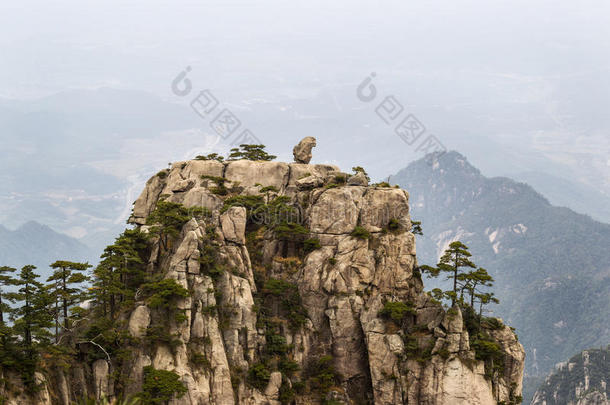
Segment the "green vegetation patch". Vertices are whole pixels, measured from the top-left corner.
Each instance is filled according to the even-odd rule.
[[[400,325],[406,320],[408,316],[415,315],[416,311],[412,304],[407,304],[403,302],[391,302],[389,301],[384,303],[383,309],[379,312],[379,316],[387,320],[391,320]]]
[[[321,245],[319,239],[315,238],[309,238],[304,241],[304,249],[305,253],[309,253],[313,251],[321,248]]]
[[[180,380],[179,375],[171,371],[163,370],[158,370],[149,365],[144,368],[144,375],[143,390],[139,395],[143,405],[162,405],[174,398],[181,398],[187,392],[187,388]]]
[[[371,235],[370,232],[363,227],[359,226],[356,226],[352,232],[350,234],[352,237],[363,240],[369,239]]]

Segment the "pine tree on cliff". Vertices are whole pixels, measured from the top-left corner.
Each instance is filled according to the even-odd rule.
[[[14,310],[11,317],[14,322],[14,330],[20,337],[19,345],[21,350],[22,359],[17,366],[22,372],[25,385],[30,388],[35,386],[34,374],[36,370],[39,352],[39,348],[48,345],[51,334],[49,330],[53,325],[52,315],[47,308],[54,302],[42,283],[38,281],[39,275],[34,272],[35,266],[27,265],[22,268],[16,283],[19,287],[15,297],[22,305]]]
[[[411,231],[414,235],[418,235],[423,236],[423,232],[422,225],[421,221],[417,221],[413,220],[410,222],[412,223],[412,227]]]
[[[148,235],[136,230],[127,230],[116,239],[114,244],[107,246],[101,256],[102,260],[94,271],[94,278],[92,290],[94,298],[101,308],[104,316],[109,314],[113,319],[119,305],[134,300],[137,289],[146,280],[146,254],[148,246]]]
[[[11,267],[3,266],[0,269],[0,327],[4,327],[6,319],[5,318],[5,314],[10,314],[11,308],[8,303],[15,303],[15,295],[7,290],[11,286],[15,286],[17,281],[10,273],[14,273],[16,269]]]
[[[159,200],[154,210],[146,220],[147,225],[151,225],[150,232],[153,235],[157,235],[164,251],[168,250],[170,240],[178,236],[184,224],[190,220],[194,216],[203,215],[204,208],[196,207],[189,210],[180,204],[163,200]]]
[[[274,160],[277,156],[268,154],[265,150],[265,145],[259,144],[242,144],[237,148],[232,148],[230,152],[231,152],[227,160],[236,160],[243,159],[257,161],[269,161]]]
[[[466,268],[476,268],[476,265],[470,260],[471,254],[466,245],[459,241],[456,241],[451,243],[444,253],[436,267],[426,266],[420,266],[419,269],[432,277],[436,277],[441,273],[447,273],[447,280],[452,280],[453,284],[452,290],[442,292],[442,296],[451,300],[451,305],[454,306],[458,299],[458,289],[465,280],[465,275],[470,273],[466,273],[461,269]]]
[[[447,249],[437,265],[440,272],[448,273],[447,278],[453,281],[453,290],[447,294],[451,298],[452,306],[456,304],[459,278],[461,269],[465,267],[470,268],[476,268],[475,264],[470,261],[471,254],[468,249],[469,249],[466,245],[459,241],[455,241],[450,244],[448,249]]]
[[[470,306],[474,308],[476,294],[482,293],[480,288],[493,286],[494,280],[488,273],[486,269],[480,267],[475,270],[465,273],[460,274],[458,278],[462,286],[460,290],[460,300],[462,300],[465,291],[470,297]]]
[[[492,303],[495,304],[499,304],[500,301],[496,298],[493,292],[489,292],[485,293],[481,293],[475,294],[475,297],[479,304],[479,319],[481,319],[483,312],[483,310],[484,306]],[[472,302],[474,306],[474,299]]]
[[[10,287],[17,285],[17,280],[11,274],[17,270],[11,267],[3,266],[0,269],[0,355],[0,364],[7,366],[12,366],[14,362],[14,352],[15,340],[14,333],[11,326],[5,322],[12,314],[14,310],[8,303],[14,304],[17,297],[15,292],[9,291]]]
[[[56,271],[46,280],[51,283],[49,286],[49,293],[53,299],[56,305],[60,306],[63,317],[63,325],[64,329],[68,329],[70,325],[69,309],[75,304],[84,299],[85,293],[85,288],[81,285],[89,279],[83,272],[92,266],[88,263],[84,263],[65,261],[56,261],[49,266]],[[56,338],[60,315],[58,310],[55,314]]]

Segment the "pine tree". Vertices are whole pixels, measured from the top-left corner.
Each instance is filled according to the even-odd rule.
[[[169,247],[169,240],[178,236],[184,224],[190,220],[193,216],[198,215],[203,212],[203,207],[199,211],[191,210],[191,212],[186,208],[180,204],[162,200],[160,200],[157,204],[154,210],[149,216],[146,221],[147,225],[151,225],[150,233],[158,236],[162,247],[166,251]]]
[[[412,227],[411,231],[414,235],[418,235],[423,236],[423,231],[421,223],[421,221],[417,221],[413,220],[410,222],[412,223]]]
[[[13,273],[17,270],[11,267],[3,266],[0,269],[0,326],[5,327],[5,314],[10,314],[11,308],[7,302],[15,303],[15,297],[14,293],[10,293],[7,289],[11,286],[15,286],[17,281],[12,275],[9,275],[9,273]]]
[[[478,300],[479,304],[479,319],[481,319],[483,312],[483,307],[488,304],[492,303],[497,304],[499,304],[499,301],[495,296],[493,292],[489,292],[487,293],[481,293],[475,294],[475,298]],[[473,303],[474,305],[474,301],[473,299]]]
[[[22,376],[25,384],[29,388],[33,388],[35,384],[34,375],[38,360],[40,348],[48,345],[50,336],[49,330],[53,325],[52,316],[47,307],[53,302],[43,284],[38,281],[39,274],[34,273],[36,266],[28,265],[23,267],[16,282],[19,288],[14,298],[22,304],[12,312],[11,318],[14,322],[14,330],[20,337],[19,345],[23,357],[18,366],[22,372]]]
[[[444,295],[451,300],[451,305],[454,306],[458,297],[458,286],[461,279],[464,279],[462,268],[476,268],[476,265],[470,261],[471,254],[466,245],[459,241],[455,241],[450,244],[448,249],[446,249],[436,268],[428,266],[421,266],[420,269],[434,277],[438,276],[441,273],[447,273],[447,279],[453,281],[453,286],[452,290],[444,292]]]
[[[17,298],[16,292],[10,290],[10,288],[17,285],[17,280],[9,273],[13,273],[17,270],[11,267],[3,266],[0,269],[0,357],[0,363],[5,366],[13,366],[15,362],[15,340],[13,328],[5,322],[12,316],[14,309],[8,304],[14,304]]]
[[[450,297],[452,301],[452,306],[455,305],[457,297],[457,292],[460,270],[465,267],[472,268],[476,268],[475,264],[470,261],[471,254],[466,245],[459,241],[455,241],[450,244],[449,247],[441,258],[437,266],[440,271],[448,274],[447,278],[453,280],[453,290],[451,293]]]
[[[93,272],[95,277],[92,288],[94,299],[101,307],[104,316],[110,313],[111,318],[114,318],[120,304],[134,299],[138,287],[143,284],[146,278],[146,256],[148,244],[148,236],[138,230],[127,230],[116,239],[114,244],[106,247],[102,256],[102,260]]]
[[[232,148],[230,152],[231,152],[227,160],[236,160],[243,159],[257,161],[268,161],[275,160],[276,156],[268,154],[265,150],[265,145],[259,144],[242,144],[237,148]]]
[[[63,316],[63,325],[64,329],[68,329],[70,325],[69,309],[75,304],[81,301],[85,298],[85,288],[81,285],[89,279],[83,272],[92,266],[88,263],[84,263],[65,261],[56,261],[49,266],[56,271],[46,280],[53,283],[49,287],[49,292],[55,303],[56,307],[60,305]],[[59,313],[55,313],[55,317],[56,331],[59,323]]]
[[[461,284],[460,299],[462,299],[465,291],[470,295],[470,306],[474,308],[475,294],[480,293],[479,288],[484,287],[492,287],[494,280],[488,273],[486,269],[479,267],[478,269],[465,273],[460,274],[458,278]]]
[[[354,174],[355,175],[359,173],[362,173],[369,182],[370,180],[370,178],[368,174],[364,168],[360,166],[351,167]]]

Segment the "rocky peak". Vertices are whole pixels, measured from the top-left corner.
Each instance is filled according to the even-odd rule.
[[[459,309],[446,312],[441,305],[424,293],[416,262],[415,239],[412,233],[407,192],[396,188],[367,186],[366,178],[350,177],[333,165],[250,161],[242,160],[229,162],[191,161],[174,163],[170,171],[152,178],[135,205],[132,222],[143,225],[161,197],[188,207],[205,207],[213,213],[209,219],[193,219],[168,260],[170,266],[166,276],[181,280],[191,291],[196,284],[222,291],[214,306],[234,308],[225,325],[219,326],[213,313],[202,318],[198,311],[210,303],[196,290],[184,308],[190,308],[191,329],[179,330],[188,343],[188,337],[213,335],[220,355],[217,374],[210,375],[207,384],[196,379],[197,370],[188,366],[177,356],[164,355],[152,363],[180,370],[192,396],[206,387],[205,397],[216,398],[222,392],[224,403],[270,403],[281,400],[281,387],[308,384],[308,370],[321,359],[329,359],[335,376],[321,398],[315,390],[295,394],[296,403],[314,403],[331,398],[341,403],[495,404],[499,401],[514,401],[520,395],[524,356],[522,347],[506,325],[490,332],[506,357],[502,371],[490,372],[469,344],[469,337]],[[258,389],[243,381],[229,394],[222,386],[228,386],[237,370],[250,370],[261,362],[261,354],[270,343],[269,331],[260,326],[262,316],[251,308],[265,293],[265,284],[259,279],[280,280],[298,290],[305,319],[297,328],[283,327],[274,330],[291,347],[285,355],[297,364],[300,371],[292,375],[268,365],[269,379]],[[270,224],[257,224],[249,206],[228,206],[231,197],[236,201],[245,196],[263,196],[267,204],[278,198],[286,198],[298,211],[297,223],[306,229],[306,239],[316,248],[304,251],[298,242],[278,236]],[[198,238],[212,225],[220,237],[218,249],[233,269],[216,281],[200,272],[197,263],[199,257]],[[409,307],[412,314],[399,321],[389,320],[380,315],[388,302],[400,302]],[[306,138],[295,149],[295,161],[309,161],[312,142]],[[222,178],[230,197],[219,195],[216,177]],[[389,230],[390,220],[397,224],[397,230]],[[271,194],[260,191],[263,187],[273,190]]]
[[[500,322],[485,330],[495,354],[494,361],[472,346],[466,321],[459,307],[446,310],[422,289],[409,213],[409,193],[399,188],[367,185],[366,178],[348,175],[332,165],[241,160],[222,162],[211,160],[193,160],[176,163],[152,177],[134,205],[131,222],[143,232],[154,232],[155,224],[149,219],[156,209],[170,203],[189,211],[188,220],[181,224],[179,234],[162,242],[160,235],[152,238],[147,272],[175,282],[188,291],[188,296],[177,298],[173,304],[180,317],[154,305],[142,294],[123,315],[125,333],[133,339],[120,360],[99,358],[90,364],[79,364],[71,374],[56,377],[64,383],[51,388],[53,398],[75,398],[74,386],[94,396],[132,395],[142,390],[146,369],[166,370],[176,374],[187,392],[171,400],[172,405],[224,404],[295,404],[328,403],[351,404],[439,404],[488,405],[516,403],[520,395],[524,353],[511,329]]]
[[[293,152],[295,162],[300,163],[308,164],[312,157],[312,148],[316,146],[316,139],[313,137],[305,137],[294,147]]]

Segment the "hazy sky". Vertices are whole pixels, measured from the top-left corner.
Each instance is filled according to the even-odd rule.
[[[606,1],[379,1],[192,1],[36,1],[4,1],[0,6],[0,95],[17,98],[37,96],[76,87],[85,88],[105,85],[146,90],[167,95],[166,80],[186,64],[192,64],[201,77],[237,92],[241,90],[265,92],[269,86],[282,86],[286,89],[316,84],[329,85],[357,80],[372,69],[391,76],[390,81],[399,81],[401,75],[436,72],[475,71],[479,74],[504,75],[511,77],[574,76],[608,72],[610,65],[610,3]]]
[[[610,3],[606,1],[333,1],[147,1],[22,0],[0,2],[0,98],[30,100],[75,89],[97,89],[102,87],[149,92],[169,102],[189,105],[170,92],[170,81],[186,66],[193,68],[189,76],[197,89],[209,88],[246,123],[281,159],[291,158],[290,151],[300,136],[313,135],[320,141],[313,158],[347,167],[362,163],[376,179],[394,173],[421,155],[403,142],[374,114],[374,105],[361,103],[355,96],[356,86],[371,72],[377,73],[375,84],[382,95],[393,95],[449,148],[464,153],[487,174],[516,176],[522,172],[541,171],[589,186],[610,195]],[[165,147],[159,146],[155,153],[181,157],[191,152],[194,144],[207,144],[199,138]],[[142,149],[128,149],[139,142],[127,140],[115,147],[128,159]],[[143,170],[129,169],[121,177],[144,176]],[[174,130],[195,132],[192,123],[185,122]],[[143,156],[138,158],[146,168],[159,163]],[[54,98],[44,104],[60,103],[70,98]],[[70,102],[82,103],[83,93]],[[110,162],[109,167],[123,167]]]

